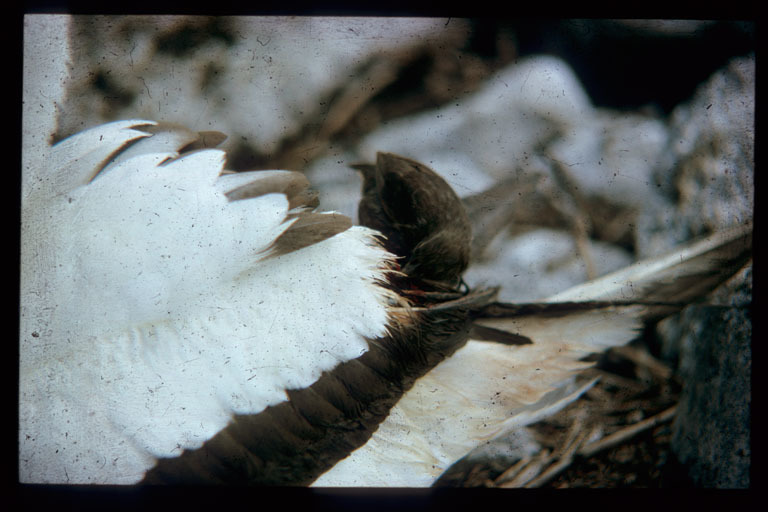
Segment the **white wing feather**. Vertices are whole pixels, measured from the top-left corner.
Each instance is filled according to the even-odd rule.
[[[227,424],[233,413],[254,413],[287,399],[284,389],[306,387],[323,372],[368,350],[364,337],[383,335],[388,318],[389,294],[375,283],[385,277],[391,259],[366,228],[355,227],[297,251],[266,259],[264,252],[291,224],[287,196],[275,193],[230,202],[224,194],[244,179],[221,175],[225,155],[219,150],[201,150],[178,157],[178,149],[190,142],[187,133],[174,131],[151,134],[140,129],[155,123],[129,120],[99,127],[66,140],[52,149],[43,185],[28,180],[23,203],[23,245],[20,380],[20,479],[25,482],[77,483],[94,482],[127,483],[138,481],[159,456],[177,455],[187,448],[196,448]],[[253,181],[272,174],[251,172],[246,179]]]

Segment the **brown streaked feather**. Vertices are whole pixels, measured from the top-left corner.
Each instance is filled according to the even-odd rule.
[[[137,124],[135,128],[152,135],[151,137],[137,138],[126,143],[113,152],[108,158],[99,165],[95,166],[95,171],[88,181],[95,179],[107,166],[118,161],[125,160],[141,154],[176,152],[179,156],[200,149],[212,148],[221,143],[227,137],[223,134],[211,131],[195,132],[184,127],[173,123],[164,122],[156,124]]]
[[[644,306],[650,309],[663,310],[668,314],[687,305],[687,302],[673,302],[637,300],[628,301],[601,301],[534,303],[496,303],[490,304],[477,313],[476,318],[480,319],[485,318],[489,319],[496,318],[516,318],[534,316],[542,318],[553,318],[564,317],[571,314],[593,310],[616,308],[631,306]]]
[[[319,203],[317,193],[311,190],[309,182],[303,173],[286,171],[279,174],[260,176],[256,179],[227,192],[226,196],[231,201],[240,200],[259,197],[271,193],[280,193],[285,194],[289,202],[289,209],[300,207],[316,208]]]
[[[267,251],[267,258],[275,257],[299,250],[327,239],[350,228],[352,224],[352,220],[342,214],[332,213],[320,213],[304,211],[298,214],[295,222],[277,238]]]
[[[205,149],[210,149],[218,147],[223,142],[227,139],[227,135],[221,132],[215,131],[201,131],[197,133],[197,139],[181,149],[180,152],[187,152]]]
[[[149,139],[144,139],[143,145],[154,138],[159,143],[156,145],[166,144],[167,140],[160,140],[161,136],[169,137],[174,142],[169,147],[180,154],[188,153],[197,150],[215,148],[227,138],[225,134],[215,131],[204,131],[196,132],[176,123],[166,122],[160,122],[154,125],[141,126],[141,130],[149,133],[154,136]]]
[[[528,337],[518,334],[491,327],[478,324],[474,324],[471,329],[469,336],[471,339],[481,341],[490,341],[507,345],[524,345],[533,344],[533,341]]]

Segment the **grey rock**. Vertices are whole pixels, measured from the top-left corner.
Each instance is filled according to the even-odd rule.
[[[685,383],[673,428],[672,449],[690,482],[699,487],[734,488],[748,488],[750,483],[751,450],[750,446],[751,390],[751,268],[747,268],[725,288],[732,294],[722,303],[714,305],[694,305],[683,311],[679,316],[667,320],[658,327],[668,340],[679,340],[679,375]],[[667,347],[668,357],[671,350]]]

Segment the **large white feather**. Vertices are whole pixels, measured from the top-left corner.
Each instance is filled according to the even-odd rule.
[[[392,256],[384,251],[367,228],[355,227],[300,250],[268,258],[266,250],[291,224],[288,198],[278,192],[232,202],[224,195],[243,179],[221,176],[225,156],[219,150],[203,150],[179,156],[177,150],[190,141],[183,131],[144,132],[147,121],[126,121],[102,126],[65,140],[50,151],[47,169],[36,169],[37,179],[26,180],[23,203],[22,302],[20,353],[20,479],[25,482],[81,483],[90,482],[128,483],[138,481],[157,457],[179,455],[185,448],[196,448],[226,425],[234,413],[254,413],[287,399],[285,389],[305,387],[340,362],[359,356],[368,349],[364,338],[385,334],[390,296],[376,282],[385,278]],[[254,172],[246,176],[252,182],[275,174]]]

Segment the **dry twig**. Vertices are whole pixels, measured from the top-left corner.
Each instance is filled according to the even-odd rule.
[[[643,431],[670,420],[675,416],[677,406],[676,405],[652,417],[629,426],[611,434],[600,440],[589,444],[583,447],[579,451],[579,455],[589,457],[604,449],[612,447],[624,442]]]

